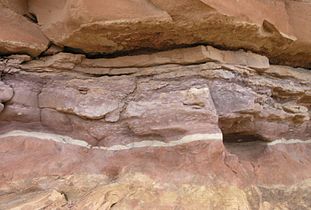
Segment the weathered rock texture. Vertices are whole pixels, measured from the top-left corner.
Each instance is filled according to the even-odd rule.
[[[300,209],[309,209],[311,200],[301,195],[310,195],[311,130],[310,111],[311,75],[308,70],[270,64],[266,57],[243,51],[222,51],[209,46],[198,46],[142,55],[125,56],[110,58],[89,59],[80,54],[60,53],[35,60],[23,55],[4,57],[1,62],[2,70],[1,97],[2,109],[0,120],[1,184],[0,207],[5,208],[23,208],[38,209],[42,208],[85,209],[171,209],[175,208],[196,209],[256,209],[293,208],[298,205]],[[293,195],[297,200],[288,201]]]
[[[101,1],[97,0],[28,0],[14,1],[0,0],[0,24],[1,29],[0,38],[0,53],[26,53],[36,57],[47,49],[49,42],[53,43],[53,50],[65,47],[67,51],[87,53],[89,55],[97,55],[148,49],[155,49],[160,50],[188,45],[194,45],[203,43],[230,49],[241,49],[251,50],[268,56],[272,62],[311,68],[311,23],[311,2],[307,0],[302,1],[290,0],[258,0],[244,1],[227,0],[223,1],[209,0],[148,0],[134,1],[120,0],[116,2],[112,0]]]
[[[38,0],[12,1],[0,0],[0,209],[156,209],[239,209],[260,210],[293,209],[306,210],[311,208],[311,83],[311,42],[310,37],[311,23],[311,1],[276,0],[226,1],[202,0],[150,0],[134,1]]]
[[[22,16],[17,14],[11,10],[7,8],[1,6],[1,1],[0,4],[0,54],[21,53],[26,53],[33,56],[37,56],[48,48],[49,41],[44,35],[36,24],[32,23]]]
[[[228,0],[224,1],[210,0],[158,0],[128,1],[124,0],[116,2],[112,0],[107,1],[89,0],[61,0],[57,1],[43,0],[30,0],[28,4],[29,10],[36,15],[42,30],[47,37],[56,44],[89,53],[108,53],[146,48],[162,49],[180,45],[199,43],[208,43],[218,46],[237,49],[242,48],[266,54],[274,61],[294,65],[310,67],[311,63],[311,53],[310,49],[311,43],[310,35],[311,31],[311,5],[310,1],[276,0],[262,0],[242,1]]]

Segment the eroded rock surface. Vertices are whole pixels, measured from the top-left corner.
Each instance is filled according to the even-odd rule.
[[[43,207],[49,204],[48,209],[52,209],[58,207],[62,209],[92,209],[96,208],[119,209],[169,209],[177,207],[191,209],[232,209],[236,208],[251,209],[295,208],[306,209],[310,208],[310,201],[308,197],[310,193],[310,143],[302,144],[298,142],[273,144],[266,144],[232,145],[224,147],[221,141],[199,141],[172,147],[164,146],[160,147],[156,145],[129,149],[122,149],[111,151],[101,148],[88,149],[85,146],[61,143],[52,135],[37,134],[37,138],[33,133],[20,133],[16,136],[12,135],[1,136],[0,150],[3,155],[3,160],[0,164],[2,171],[0,203],[2,208],[26,206],[30,208]],[[54,138],[54,141],[48,140]]]
[[[310,33],[310,1],[276,0],[226,1],[202,0],[146,0],[138,1],[32,0],[14,1],[0,0],[0,209],[202,209],[254,209],[263,210],[290,209],[309,210],[311,191],[311,74],[307,68],[311,68]]]
[[[176,140],[185,135],[197,133],[219,133],[219,127],[225,136],[237,135],[242,138],[255,137],[264,140],[271,141],[282,138],[289,139],[310,139],[310,75],[307,70],[290,68],[283,66],[270,66],[267,58],[240,51],[222,51],[210,47],[202,46],[151,54],[144,56],[129,56],[114,58],[88,59],[81,55],[74,55],[61,53],[38,60],[26,61],[18,63],[15,58],[7,58],[3,65],[6,70],[14,63],[14,68],[22,73],[16,74],[6,74],[4,82],[14,90],[14,97],[7,103],[5,111],[0,116],[1,131],[6,131],[17,123],[23,128],[34,129],[34,125],[40,130],[52,131],[61,134],[69,134],[73,137],[86,140],[95,145],[108,145],[148,139],[159,140]]]
[[[277,186],[268,187],[262,186],[255,186],[244,188],[233,186],[229,188],[219,187],[210,187],[199,185],[193,185],[183,184],[177,190],[175,185],[168,183],[160,183],[143,174],[137,173],[135,174],[127,174],[118,178],[116,183],[109,183],[109,178],[98,175],[82,175],[59,177],[45,177],[31,180],[31,185],[38,187],[30,192],[25,192],[25,188],[30,185],[23,181],[13,182],[7,185],[7,190],[20,190],[21,193],[25,193],[24,200],[27,205],[16,203],[14,207],[22,207],[27,206],[31,208],[36,207],[32,197],[27,197],[27,195],[39,194],[40,196],[49,194],[62,199],[62,195],[55,190],[62,190],[70,201],[64,202],[60,199],[55,201],[53,205],[47,207],[47,209],[59,208],[64,209],[93,209],[97,208],[104,209],[171,209],[177,208],[198,209],[263,209],[267,210],[276,208],[283,209],[307,209],[311,202],[307,198],[310,194],[310,179],[291,187]],[[10,201],[10,196],[3,196],[0,200]],[[13,207],[8,203],[1,206],[4,208]],[[11,198],[18,195],[10,194]],[[50,191],[52,187],[54,190]]]
[[[140,3],[123,1],[116,3],[108,1],[78,1],[74,0],[66,1],[56,1],[52,2],[48,0],[42,1],[32,0],[27,3],[30,11],[37,15],[42,30],[49,39],[59,45],[77,49],[89,53],[108,53],[146,48],[162,49],[174,46],[197,43],[211,43],[215,45],[238,49],[243,48],[266,54],[275,61],[293,65],[310,66],[310,47],[311,41],[308,37],[310,29],[309,16],[311,5],[309,1],[276,0],[272,1],[255,0],[251,1],[240,1],[190,0],[179,1],[175,0],[166,1],[162,0],[142,1]]]
[[[265,0],[239,1],[228,0],[220,2],[215,0],[172,0],[168,1],[164,0],[122,1],[115,2],[111,0],[107,1],[90,0],[59,0],[55,1],[47,0],[34,0],[12,1],[1,0],[0,5],[1,12],[0,21],[1,26],[0,43],[0,54],[20,53],[26,53],[33,56],[54,54],[60,51],[82,52],[91,55],[103,55],[118,52],[141,51],[145,49],[161,50],[171,48],[203,43],[221,47],[227,49],[246,49],[268,56],[273,63],[280,63],[293,66],[311,67],[310,34],[310,18],[311,5],[310,1],[280,0],[269,1]],[[48,47],[49,42],[53,43],[48,51],[44,52]]]
[[[107,208],[135,209],[158,208],[170,209],[174,207],[203,209],[207,208],[216,209],[221,207],[251,209],[291,208],[295,205],[300,205],[301,209],[308,209],[310,202],[300,195],[309,192],[310,164],[311,135],[310,106],[311,78],[308,70],[282,66],[271,65],[266,57],[243,51],[224,51],[206,46],[201,46],[144,55],[123,56],[115,58],[90,59],[80,54],[60,53],[31,61],[28,56],[18,55],[2,58],[1,103],[5,105],[0,115],[0,149],[2,160],[0,167],[2,171],[0,204],[5,208],[74,208],[78,209]],[[79,182],[68,186],[60,181],[81,175]],[[299,200],[288,202],[276,192],[281,192],[287,196],[298,196]],[[39,179],[49,185],[36,187],[33,181]],[[144,174],[138,178],[122,179],[134,173]],[[93,180],[92,189],[85,185],[85,179]],[[191,193],[191,199],[187,193],[201,191],[198,195]],[[147,185],[145,178],[156,184]],[[21,183],[17,194],[16,182]],[[95,180],[84,177],[95,176]],[[185,191],[178,191],[186,186]]]
[[[25,53],[33,56],[37,56],[48,48],[49,41],[41,31],[37,25],[29,21],[24,17],[18,14],[7,8],[1,6],[1,3],[0,6],[0,54]]]

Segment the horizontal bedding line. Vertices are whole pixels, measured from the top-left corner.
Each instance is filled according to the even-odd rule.
[[[51,133],[37,132],[32,132],[19,130],[16,130],[0,135],[0,138],[11,137],[31,137],[43,140],[49,140],[60,143],[69,144],[77,146],[85,147],[91,149],[98,149],[102,150],[113,151],[128,150],[137,148],[158,147],[172,147],[189,143],[197,141],[222,141],[223,139],[222,133],[206,134],[201,133],[189,135],[187,135],[178,140],[174,140],[169,142],[165,142],[157,140],[147,140],[121,145],[113,145],[109,147],[93,146],[89,144],[84,140],[74,139],[70,137]],[[297,139],[280,139],[270,142],[263,142],[261,143],[270,146],[281,144],[311,144],[311,139],[305,141]]]
[[[20,136],[37,138],[43,140],[49,140],[61,143],[74,145],[88,148],[105,150],[112,151],[127,150],[136,148],[153,147],[171,147],[185,144],[197,141],[222,141],[222,133],[206,134],[201,134],[201,133],[189,135],[182,137],[181,139],[168,142],[165,142],[157,140],[149,140],[134,142],[128,144],[122,145],[115,145],[108,147],[100,147],[96,146],[94,147],[89,144],[83,140],[74,139],[70,137],[56,134],[39,132],[32,132],[17,130],[11,131],[7,133],[0,135],[0,138],[11,137],[18,137]]]
[[[272,145],[283,144],[311,144],[311,138],[310,140],[306,140],[292,139],[286,140],[288,139],[277,139],[279,140],[275,140],[271,142],[268,142],[267,145],[274,146]]]

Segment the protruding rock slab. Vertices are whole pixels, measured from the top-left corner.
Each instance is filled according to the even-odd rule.
[[[22,69],[30,71],[44,72],[55,71],[69,71],[73,69],[76,65],[81,63],[85,56],[83,55],[78,54],[78,55],[67,53],[57,53],[57,54],[50,56],[44,57],[38,60],[33,60],[29,62],[22,65],[21,66]]]
[[[81,65],[87,67],[115,68],[134,67],[144,67],[161,65],[170,64],[179,64],[183,65],[208,62],[213,60],[206,54],[206,46],[198,46],[196,47],[184,48],[172,50],[140,55],[127,56],[123,56],[114,58],[91,59],[87,59],[82,62]]]
[[[7,8],[0,5],[0,54],[12,54],[17,53],[22,54],[20,53],[28,54],[32,56],[37,56],[41,54],[48,47],[49,41],[43,34],[38,26],[30,21]]]
[[[49,39],[61,46],[65,46],[74,51],[82,51],[88,53],[110,53],[121,51],[137,50],[146,48],[163,49],[183,45],[189,45],[199,43],[207,43],[224,48],[237,49],[244,49],[262,53],[273,59],[273,61],[298,66],[311,67],[311,53],[310,49],[311,41],[308,35],[310,30],[309,18],[310,8],[310,2],[276,0],[272,1],[253,0],[249,1],[238,1],[228,0],[220,2],[215,0],[173,0],[169,1],[163,0],[156,0],[136,2],[120,1],[116,3],[110,0],[104,2],[96,0],[88,1],[84,0],[80,1],[74,0],[67,1],[31,0],[29,4],[29,10],[37,16],[42,30]]]
[[[210,58],[211,60],[220,62],[221,63],[237,65],[241,65],[248,66],[248,67],[260,70],[268,69],[270,67],[269,63],[269,59],[267,57],[263,56],[250,52],[246,52],[242,50],[238,51],[222,51],[208,45],[206,53],[206,57]]]
[[[73,71],[96,75],[108,75],[129,74],[138,73],[139,68],[160,66],[161,65],[191,65],[209,62],[218,62],[224,64],[240,65],[258,70],[267,70],[270,66],[268,58],[264,56],[250,52],[246,52],[242,50],[238,51],[226,51],[217,49],[213,47],[200,45],[200,46],[163,51],[146,54],[127,56],[122,56],[114,58],[105,58],[91,59],[85,58],[85,56],[81,54],[60,53],[50,56],[44,57],[38,60],[34,60],[25,63],[20,66],[23,70],[40,72],[59,71]]]
[[[78,2],[74,0],[64,1],[52,1],[46,0],[42,1],[34,0],[30,0],[29,5],[30,11],[37,15],[40,25],[42,25],[42,31],[55,43],[60,45],[74,48],[78,48],[86,52],[109,52],[127,50],[126,45],[132,40],[126,39],[123,40],[124,46],[106,34],[113,34],[105,29],[114,27],[120,25],[123,29],[127,28],[127,33],[142,25],[146,27],[158,27],[171,21],[171,17],[165,12],[151,2],[146,0],[140,1],[131,1],[123,0],[116,2],[112,0],[104,1],[97,0],[87,1],[83,0]]]

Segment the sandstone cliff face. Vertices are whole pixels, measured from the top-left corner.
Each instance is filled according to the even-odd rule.
[[[309,69],[311,65],[311,16],[311,2],[286,0],[219,1],[209,0],[88,1],[80,0],[49,0],[8,1],[0,0],[0,154],[0,209],[224,209],[311,209],[311,74]]]
[[[89,53],[108,53],[146,48],[162,49],[182,45],[189,45],[199,43],[207,43],[233,49],[247,49],[262,53],[271,58],[273,62],[299,66],[311,67],[310,37],[311,33],[310,1],[276,0],[245,0],[241,1],[229,0],[224,1],[206,0],[169,0],[119,1],[77,0],[42,1],[32,0],[28,4],[29,10],[36,15],[42,30],[47,37],[56,44]]]

